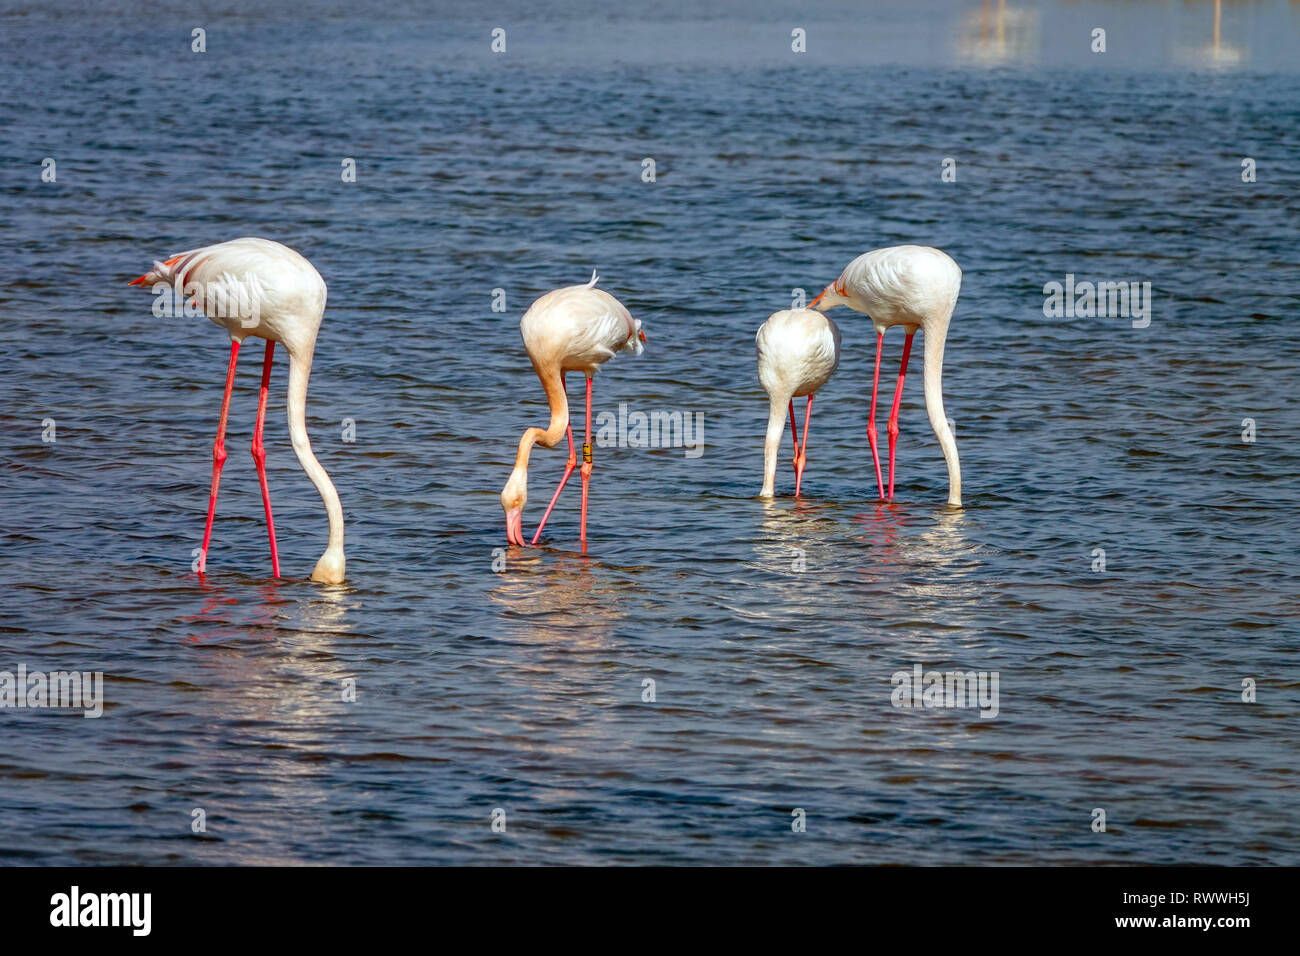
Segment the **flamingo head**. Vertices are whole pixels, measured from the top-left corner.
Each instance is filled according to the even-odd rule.
[[[822,312],[826,312],[840,305],[850,305],[850,300],[846,294],[846,288],[842,277],[835,282],[828,286],[809,304],[808,308],[814,308]]]
[[[507,537],[511,544],[525,546],[522,529],[522,512],[527,500],[527,472],[523,468],[515,467],[501,493],[501,502],[505,515],[507,530]]]
[[[341,548],[337,550],[328,549],[318,561],[312,575],[311,580],[322,583],[333,584],[342,584],[345,576],[345,558]]]

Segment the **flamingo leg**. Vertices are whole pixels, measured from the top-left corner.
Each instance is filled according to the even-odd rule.
[[[588,504],[589,481],[593,468],[593,460],[591,440],[592,412],[592,379],[589,375],[586,380],[586,415],[585,438],[583,446],[583,462],[581,468],[581,472],[583,484],[582,493],[580,535],[580,540],[585,548],[587,538],[586,531]]]
[[[795,461],[796,483],[795,494],[797,498],[800,493],[802,473],[806,464],[806,449],[810,428],[811,407],[813,397],[811,393],[807,398],[805,413],[803,437],[802,445],[797,445]]]
[[[266,457],[263,441],[264,420],[269,396],[269,386],[275,342],[268,340],[266,346],[263,371],[260,389],[258,409],[251,450],[258,474],[267,522],[273,575],[276,579],[280,577],[275,529],[265,465]]]
[[[790,438],[793,438],[794,444],[794,460],[800,460],[800,428],[794,421],[794,398],[790,399]]]
[[[568,441],[570,452],[564,473],[533,538],[531,544],[536,545],[540,538],[543,529],[563,489],[576,466],[577,461],[571,425],[567,429]]]
[[[867,431],[877,479],[880,498],[885,499],[885,492],[878,449],[876,421],[877,398],[880,367],[883,345],[883,333],[878,333],[878,338],[870,413]]]
[[[218,430],[213,446],[213,468],[209,504],[203,541],[198,566],[200,575],[206,571],[206,562],[214,521],[221,472],[227,457],[224,442],[228,415],[240,343],[236,340],[232,340],[228,369]]]
[[[913,338],[915,331],[906,334],[896,389],[888,425],[889,453],[889,478],[888,497],[891,501],[894,496],[895,472],[895,454],[897,438],[899,431],[897,422],[906,372],[910,355]]]

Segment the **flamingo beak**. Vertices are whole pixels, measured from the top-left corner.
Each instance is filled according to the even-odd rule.
[[[639,330],[639,337],[641,342],[645,343],[649,342],[643,330]]]
[[[127,283],[132,286],[145,284],[151,273],[147,273]],[[173,266],[183,258],[183,255],[177,255],[166,260],[162,265],[169,266]],[[157,262],[155,260],[155,272],[159,271]]]
[[[842,300],[845,295],[845,290],[843,286],[837,286],[834,282],[825,288],[818,296],[809,303],[808,308],[815,308],[820,301],[829,293],[833,292]],[[834,308],[836,305],[830,305],[829,308]],[[828,311],[825,308],[821,311]]]
[[[526,546],[522,530],[522,516],[520,508],[511,508],[506,513],[507,538],[510,543],[521,547]]]

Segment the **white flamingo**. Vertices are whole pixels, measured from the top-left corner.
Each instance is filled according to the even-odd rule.
[[[773,495],[778,453],[787,405],[794,444],[795,496],[800,494],[802,474],[805,466],[813,394],[829,380],[840,362],[840,330],[829,317],[814,309],[797,309],[775,312],[759,329],[756,336],[758,376],[770,399],[770,413],[765,446],[763,486],[760,495],[767,498]],[[793,397],[807,396],[802,446],[796,424]]]
[[[343,582],[345,569],[343,515],[336,488],[312,452],[305,427],[305,402],[314,346],[326,303],[327,287],[316,269],[299,253],[279,243],[261,238],[241,238],[185,252],[155,263],[152,270],[129,284],[155,286],[160,283],[180,291],[186,300],[193,300],[213,322],[227,330],[232,341],[218,432],[213,447],[214,461],[206,525],[198,568],[204,573],[214,520],[220,477],[226,457],[224,440],[238,352],[243,339],[251,335],[265,339],[266,346],[258,412],[251,450],[259,476],[268,528],[273,574],[279,576],[278,553],[266,474],[263,428],[275,342],[282,342],[289,355],[287,417],[292,446],[302,466],[322,497],[329,521],[329,542],[312,575],[312,580],[331,584]]]
[[[886,498],[879,457],[875,422],[880,365],[885,329],[902,324],[906,334],[899,375],[888,425],[889,449],[889,475],[888,498],[893,500],[898,413],[913,336],[918,328],[924,330],[923,384],[928,416],[944,454],[949,478],[948,505],[961,507],[961,474],[956,442],[945,415],[941,383],[944,346],[950,320],[958,295],[962,276],[960,268],[946,253],[931,247],[904,245],[869,251],[850,262],[838,279],[809,304],[824,311],[842,304],[869,316],[878,335],[868,435],[881,498]]]
[[[534,443],[553,448],[567,432],[570,452],[564,473],[531,543],[536,544],[560,494],[577,463],[563,373],[580,370],[586,376],[586,436],[583,447],[580,542],[585,546],[589,482],[593,467],[591,436],[592,378],[597,368],[619,351],[629,349],[640,355],[645,337],[640,323],[614,296],[595,288],[598,278],[594,272],[589,283],[554,290],[535,300],[520,321],[520,330],[528,355],[547,395],[551,415],[548,429],[528,428],[521,437],[513,470],[500,496],[505,515],[508,541],[523,547],[522,511],[527,499],[527,473],[530,453]]]

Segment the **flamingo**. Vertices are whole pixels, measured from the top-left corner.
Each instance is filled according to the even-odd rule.
[[[520,330],[528,355],[546,393],[550,409],[549,428],[527,428],[520,439],[514,467],[500,495],[510,543],[525,547],[522,529],[522,511],[527,499],[527,469],[533,444],[553,448],[567,432],[570,452],[565,471],[531,542],[535,546],[563,488],[577,463],[563,374],[569,371],[582,371],[586,378],[586,435],[582,450],[582,493],[580,539],[585,549],[589,483],[593,467],[591,436],[592,412],[592,378],[598,367],[618,352],[629,349],[639,355],[646,340],[640,324],[615,297],[594,287],[600,278],[593,272],[589,283],[553,290],[533,302],[520,321]]]
[[[759,329],[756,336],[759,380],[770,397],[770,417],[766,436],[763,485],[759,496],[770,498],[773,494],[777,458],[787,404],[794,443],[795,495],[799,496],[805,463],[813,394],[828,381],[839,366],[841,331],[829,317],[814,309],[797,309],[776,312]],[[797,396],[807,396],[802,446],[800,443],[793,399]]]
[[[251,450],[258,473],[268,528],[273,576],[280,577],[278,553],[266,472],[263,430],[275,342],[283,343],[289,355],[287,418],[292,445],[301,465],[321,495],[329,522],[328,546],[313,570],[312,581],[334,584],[343,582],[345,569],[343,515],[336,488],[312,452],[305,426],[305,401],[313,353],[326,302],[327,290],[323,279],[307,259],[289,247],[265,238],[241,238],[174,255],[128,284],[155,287],[159,283],[176,288],[230,335],[231,347],[219,424],[213,447],[213,468],[205,531],[197,569],[203,574],[212,533],[221,472],[226,460],[225,433],[238,354],[243,339],[251,335],[263,338],[266,343],[258,409]]]
[[[962,271],[947,254],[933,247],[902,245],[867,252],[849,263],[836,281],[827,287],[810,305],[825,312],[841,304],[869,316],[878,334],[868,435],[881,499],[886,498],[877,443],[876,414],[878,385],[884,333],[890,326],[903,325],[906,334],[896,389],[888,425],[889,453],[888,500],[894,499],[895,451],[898,432],[897,418],[913,337],[918,328],[924,330],[923,384],[928,416],[944,454],[949,478],[948,506],[961,507],[961,474],[956,442],[944,412],[941,382],[944,343],[960,286]]]

